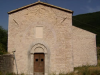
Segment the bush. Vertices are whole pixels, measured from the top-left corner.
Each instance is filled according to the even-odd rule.
[[[0,26],[0,55],[5,54],[7,51],[7,35],[8,37],[7,31]]]
[[[97,59],[100,60],[100,47],[97,47]]]

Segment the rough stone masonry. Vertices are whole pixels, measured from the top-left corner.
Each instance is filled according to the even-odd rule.
[[[12,73],[13,72],[13,68],[14,64],[13,66],[14,61],[12,60],[14,60],[13,55],[7,54],[5,55],[0,55],[0,72],[7,73]]]
[[[18,67],[18,72],[20,73],[24,73],[32,75],[38,74],[35,72],[34,63],[36,61],[38,61],[38,59],[34,60],[35,58],[34,54],[39,54],[43,53],[45,58],[44,59],[44,75],[46,75],[54,73],[58,74],[61,73],[66,73],[71,72],[75,69],[73,68],[76,67],[86,65],[97,65],[96,45],[96,34],[93,33],[74,26],[72,24],[72,17],[73,11],[59,7],[47,3],[41,2],[40,1],[35,3],[34,3],[17,9],[12,11],[8,12],[9,16],[9,20],[8,39],[8,53],[9,51],[12,55],[12,51],[16,50],[16,52],[15,54]],[[14,65],[14,72],[16,72],[16,68]]]

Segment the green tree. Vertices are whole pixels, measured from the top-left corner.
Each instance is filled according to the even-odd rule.
[[[5,54],[7,51],[7,36],[8,38],[7,30],[3,29],[0,25],[0,55],[3,54]]]
[[[90,13],[77,15],[75,16],[73,16],[73,25],[77,27],[81,28],[94,33],[97,34],[96,37],[96,41],[97,47],[100,47],[100,11],[92,13]]]

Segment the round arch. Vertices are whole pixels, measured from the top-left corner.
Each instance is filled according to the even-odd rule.
[[[47,50],[47,49],[43,44],[39,43],[38,43],[34,45],[30,52],[31,54],[38,53],[48,53]],[[38,48],[38,49],[37,50],[37,48]]]
[[[43,44],[39,43],[35,43],[37,44],[33,44],[30,49],[28,55],[28,60],[29,58],[28,63],[29,64],[28,67],[29,68],[28,71],[30,75],[32,75],[30,74],[34,75],[34,54],[37,53],[44,53],[45,57],[45,70],[44,75],[48,75],[49,71],[49,67],[50,63],[49,64],[50,58],[50,52],[48,48]]]

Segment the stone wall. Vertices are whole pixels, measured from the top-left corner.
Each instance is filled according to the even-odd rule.
[[[0,71],[5,73],[8,72],[13,72],[13,62],[14,64],[13,59],[13,55],[0,55]]]
[[[74,26],[72,27],[73,33],[73,38],[72,36],[73,40],[72,39],[73,47],[73,55],[74,67],[76,67],[86,65],[97,65],[97,59],[96,44],[96,34],[93,33],[79,28]]]
[[[49,55],[49,59],[48,60],[49,64],[45,66],[48,66],[48,72],[45,71],[45,74],[50,73],[64,73],[73,71],[73,67],[72,52],[72,38],[71,40],[72,34],[72,29],[71,31],[72,25],[72,13],[67,12],[63,11],[50,7],[43,5],[39,4],[41,5],[36,5],[23,10],[21,10],[15,13],[9,14],[9,22],[8,39],[8,51],[11,52],[14,50],[16,50],[16,59],[18,66],[18,71],[19,73],[23,73],[27,74],[28,70],[28,68],[31,62],[33,62],[34,61],[29,62],[29,59],[31,59],[31,57],[29,57],[29,52],[35,44],[39,43],[44,45],[47,49],[48,47],[48,51],[47,55]],[[37,38],[36,35],[36,31],[37,27],[42,27],[43,29],[43,34],[42,38]],[[32,69],[29,70],[32,70],[31,73],[33,73],[33,70]],[[13,69],[15,69],[14,72],[16,71],[16,68]],[[31,67],[34,68],[34,66]],[[33,54],[32,57],[34,56]]]
[[[93,65],[97,63],[96,54],[96,47],[95,34],[92,33],[81,29],[76,27],[72,26],[72,13],[67,12],[47,6],[39,4],[39,5],[32,6],[23,10],[21,10],[15,13],[9,14],[9,21],[8,40],[8,49],[9,53],[12,53],[13,50],[16,50],[16,59],[18,66],[18,72],[27,74],[30,69],[30,74],[34,75],[33,68],[34,68],[33,64],[33,56],[35,55],[30,53],[33,48],[36,44],[41,44],[47,49],[47,53],[45,54],[48,58],[47,65],[44,65],[48,67],[45,71],[45,75],[46,75],[49,73],[67,73],[73,71],[75,67],[88,64]],[[42,28],[43,33],[41,33],[41,37],[38,38],[36,35],[37,33],[38,27]],[[16,71],[16,67],[14,65],[14,72]],[[32,67],[30,67],[30,65],[32,62]],[[73,60],[72,58],[73,55]],[[31,58],[32,60],[30,60]]]

